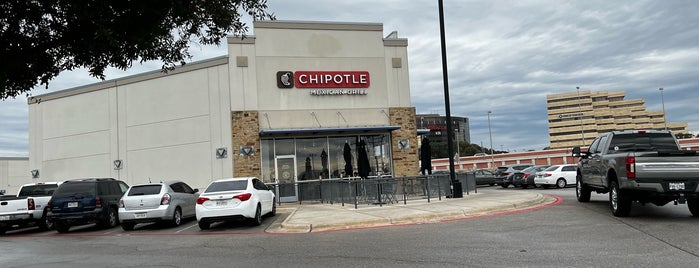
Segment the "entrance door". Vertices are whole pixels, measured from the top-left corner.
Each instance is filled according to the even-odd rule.
[[[296,159],[294,155],[282,155],[275,157],[275,166],[277,182],[279,185],[279,192],[277,193],[279,197],[281,202],[293,202],[298,201],[298,188],[296,184],[297,180]]]

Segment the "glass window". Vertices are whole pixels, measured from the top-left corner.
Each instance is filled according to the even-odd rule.
[[[328,161],[329,173],[330,178],[350,177],[354,174],[345,174],[345,166],[347,163],[345,160],[344,154],[345,144],[349,144],[350,151],[349,160],[352,167],[352,171],[356,171],[356,160],[353,153],[357,151],[356,150],[354,145],[355,143],[356,137],[332,137],[328,139],[329,149],[328,155],[329,155]]]
[[[556,171],[554,170],[558,169],[559,166],[555,165],[553,166],[551,166],[544,170],[545,171]]]
[[[155,184],[157,185],[147,185],[133,186],[129,191],[127,195],[130,196],[148,195],[152,195],[159,194],[161,190],[161,185]]]
[[[182,183],[178,183],[173,183],[170,187],[174,192],[183,193],[184,193],[184,188],[182,187]]]
[[[184,193],[194,194],[195,192],[190,186],[185,183],[181,183],[182,187],[183,187]]]
[[[235,181],[229,181],[215,182],[210,185],[205,191],[207,193],[213,192],[232,191],[237,191],[246,190],[247,188],[248,181],[246,180],[237,180]]]
[[[260,150],[261,158],[261,169],[262,175],[261,179],[266,182],[276,182],[274,166],[274,159],[275,155],[274,150],[275,139],[267,139],[265,140],[261,140]]]
[[[55,184],[46,184],[44,185],[33,185],[22,187],[18,195],[18,197],[38,196],[49,196],[59,187]]]
[[[574,166],[564,166],[562,169],[562,171],[576,171],[576,167]]]
[[[53,197],[59,198],[79,195],[84,196],[90,196],[95,195],[96,190],[95,185],[96,183],[91,182],[79,183],[65,183],[60,186],[54,193]]]
[[[298,178],[300,180],[314,180],[322,178],[327,178],[327,172],[328,168],[327,163],[328,159],[327,148],[327,140],[326,136],[321,138],[302,138],[296,140],[296,144],[297,152],[296,150]]]
[[[379,135],[361,136],[361,139],[364,139],[366,144],[367,155],[370,161],[371,171],[370,175],[378,176],[383,175],[388,175],[392,174],[391,159],[391,153],[390,136],[387,134],[377,134]]]

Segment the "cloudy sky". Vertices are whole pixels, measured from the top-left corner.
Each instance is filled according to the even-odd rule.
[[[512,151],[539,150],[549,145],[545,95],[572,92],[578,86],[583,90],[626,91],[626,99],[644,98],[647,110],[663,110],[659,87],[663,87],[668,122],[687,122],[689,131],[699,131],[699,106],[693,102],[699,100],[699,1],[563,1],[559,0],[543,1],[445,1],[444,5],[451,108],[452,116],[465,116],[471,120],[471,142],[489,146],[487,111],[492,109],[491,120],[494,148]],[[400,38],[408,38],[409,65],[412,102],[418,113],[434,113],[445,114],[441,63],[438,0],[402,0],[304,1],[269,0],[270,9],[279,20],[362,22],[383,23],[385,35],[397,30]],[[28,117],[26,97],[0,101],[0,156],[28,156]],[[51,83],[49,89],[37,88],[30,93],[37,95],[101,81],[81,70],[63,73]],[[194,44],[192,50],[196,61],[227,54],[224,46],[201,46]],[[127,71],[107,70],[107,79],[160,69],[160,62],[150,62]]]

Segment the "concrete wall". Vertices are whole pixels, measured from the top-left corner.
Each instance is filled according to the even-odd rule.
[[[29,158],[17,157],[0,157],[0,190],[4,190],[4,195],[16,195],[21,185],[37,181],[32,179],[29,167]]]
[[[212,180],[230,176],[232,172],[232,162],[216,158],[216,148],[231,148],[229,116],[230,112],[227,61],[220,61],[214,64],[191,65],[167,74],[144,75],[93,85],[94,90],[74,89],[72,95],[52,98],[52,95],[40,97],[40,101],[30,102],[30,143],[31,169],[39,169],[41,180],[60,180],[87,177],[110,177],[123,180],[130,184],[169,179],[182,179],[194,187],[203,188]],[[116,168],[114,160],[122,160],[122,168]]]

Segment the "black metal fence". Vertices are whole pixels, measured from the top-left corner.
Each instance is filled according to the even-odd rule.
[[[439,199],[450,196],[452,187],[449,174],[403,177],[371,177],[366,179],[356,178],[329,179],[300,181],[296,183],[280,184],[268,184],[274,187],[278,202],[316,202],[346,205],[354,205],[356,209],[359,204],[377,205],[382,206],[386,204],[407,204],[407,200],[424,200],[429,203],[431,199]],[[467,195],[471,192],[476,192],[475,174],[456,174],[456,179],[462,183],[462,189]]]

